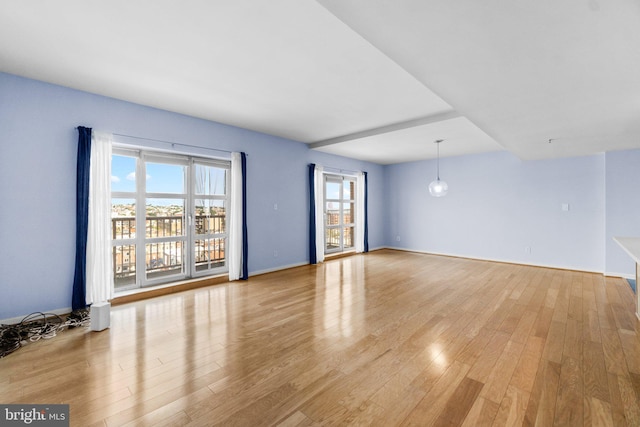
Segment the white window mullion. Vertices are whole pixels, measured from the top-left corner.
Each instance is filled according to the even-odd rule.
[[[189,159],[189,166],[187,175],[187,210],[186,214],[187,228],[187,239],[185,252],[188,256],[188,271],[190,276],[193,277],[196,272],[195,259],[196,261],[195,244],[196,239],[195,234],[195,163],[194,159]]]
[[[136,273],[137,287],[142,287],[146,285],[146,248],[145,244],[146,230],[146,180],[142,178],[146,176],[145,159],[142,153],[138,157],[136,167],[136,238],[137,242],[136,247]]]

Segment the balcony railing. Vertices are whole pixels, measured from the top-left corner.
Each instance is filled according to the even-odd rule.
[[[197,215],[194,222],[196,235],[195,248],[195,258],[196,270],[200,271],[224,265],[225,255],[225,238],[203,238],[207,234],[223,233],[226,228],[225,215]],[[117,240],[132,239],[136,237],[136,222],[135,217],[120,217],[112,219],[112,237],[116,244],[113,248],[113,271],[116,289],[133,285],[136,277],[136,244],[117,245]],[[182,241],[162,242],[147,243],[145,250],[146,275],[149,279],[184,272],[183,254],[184,250]],[[184,236],[184,220],[182,216],[164,216],[160,217],[145,217],[145,234],[147,238]]]
[[[326,217],[325,246],[327,251],[334,251],[341,248],[341,237],[343,238],[342,243],[342,249],[353,247],[353,228],[347,225],[340,227],[340,210],[326,210]],[[343,212],[343,224],[347,224],[351,222],[351,216],[350,212]]]

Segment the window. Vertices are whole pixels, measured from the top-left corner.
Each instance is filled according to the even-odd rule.
[[[149,286],[187,278],[223,273],[228,271],[225,253],[227,238],[227,216],[230,162],[192,157],[131,150],[122,148],[114,148],[112,158],[112,224],[114,280],[116,291]]]
[[[223,168],[214,164],[209,164],[202,161],[194,163],[194,180],[195,184],[194,199],[194,211],[195,225],[194,229],[195,243],[194,247],[195,271],[200,274],[225,267],[225,250],[227,239],[227,218],[226,214],[228,205],[227,196],[229,192],[228,184],[229,168]]]
[[[325,253],[327,254],[354,249],[355,241],[355,216],[356,182],[355,177],[328,174],[324,174],[324,188],[325,246]]]

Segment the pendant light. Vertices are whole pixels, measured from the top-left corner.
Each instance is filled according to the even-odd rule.
[[[437,143],[437,179],[431,182],[429,186],[429,190],[430,194],[434,197],[442,197],[446,195],[448,190],[448,184],[444,181],[440,180],[439,173],[439,144],[444,141],[440,139],[433,142]]]

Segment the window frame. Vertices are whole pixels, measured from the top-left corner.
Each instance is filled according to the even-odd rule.
[[[355,251],[355,245],[356,239],[355,232],[356,228],[355,223],[356,216],[357,180],[355,176],[324,172],[323,175],[323,206],[324,220],[323,225],[324,231],[323,235],[324,243],[324,251],[325,255],[346,252]],[[329,224],[328,203],[338,203],[338,224]],[[327,235],[329,230],[338,230],[338,246],[330,249],[329,250],[328,245]],[[327,186],[330,183],[334,183],[339,184],[339,194],[338,198],[329,198]],[[353,183],[353,191],[350,198],[345,198],[344,193],[344,186],[345,182]],[[344,204],[350,204],[351,213],[350,222],[344,222]],[[345,247],[345,229],[351,228],[351,245]]]
[[[208,159],[200,157],[192,157],[191,162],[190,179],[192,183],[190,195],[191,199],[189,203],[190,207],[190,213],[188,219],[189,227],[190,225],[193,240],[189,246],[190,250],[190,258],[195,261],[190,263],[191,273],[191,277],[201,277],[219,273],[228,273],[228,264],[227,251],[229,239],[229,232],[228,227],[231,204],[230,200],[231,186],[231,162],[214,159]],[[202,200],[223,201],[225,213],[225,228],[223,233],[207,233],[197,234],[195,229],[196,225],[196,200]],[[195,262],[196,256],[195,241],[204,239],[223,239],[225,253],[223,266],[218,268],[210,268],[198,271],[198,267]],[[216,194],[208,195],[196,193],[196,165],[225,169],[225,195],[220,195]]]

